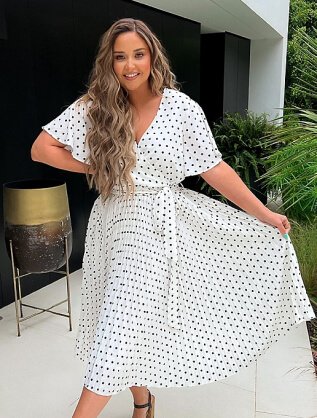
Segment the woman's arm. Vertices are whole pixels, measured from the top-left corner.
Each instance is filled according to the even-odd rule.
[[[200,175],[210,186],[214,188],[220,193],[239,207],[249,214],[256,217],[261,221],[270,225],[276,226],[282,234],[287,234],[291,228],[286,216],[274,212],[267,208],[249,189],[234,170],[225,162],[221,161],[220,163]]]
[[[74,159],[69,151],[65,149],[65,145],[55,139],[49,134],[43,130],[36,139],[33,144],[31,148],[31,159],[34,161],[40,162],[57,168],[69,171],[80,173],[85,173],[89,169],[89,165],[75,159]]]

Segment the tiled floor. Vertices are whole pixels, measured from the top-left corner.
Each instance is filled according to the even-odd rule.
[[[190,388],[153,388],[152,392],[156,395],[156,418],[317,418],[317,379],[313,371],[312,358],[306,325],[303,321],[273,346],[256,362],[235,375],[218,382]],[[0,418],[70,418],[77,402],[82,387],[83,365],[74,356],[74,343],[80,305],[80,292],[81,270],[71,274],[71,283],[74,330],[69,333],[67,319],[62,317],[46,313],[25,321],[22,325],[22,337],[16,337],[15,310],[12,304],[0,310],[0,351]],[[65,280],[61,279],[25,298],[25,302],[45,307],[65,298]],[[132,418],[132,396],[128,388],[126,390],[112,397],[101,416],[105,418]],[[65,304],[59,307],[60,312],[65,308]]]

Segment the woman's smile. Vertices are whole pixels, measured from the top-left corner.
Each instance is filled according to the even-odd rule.
[[[126,74],[123,76],[129,80],[133,80],[140,74],[135,72],[133,73]]]

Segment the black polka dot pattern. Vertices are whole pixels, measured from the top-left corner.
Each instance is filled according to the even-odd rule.
[[[246,213],[194,191],[181,187],[180,182],[187,176],[204,172],[220,162],[221,158],[201,108],[185,94],[166,88],[157,115],[135,148],[137,156],[137,164],[132,173],[137,189],[136,195],[125,201],[117,184],[104,205],[99,195],[94,204],[89,219],[85,240],[80,320],[75,350],[76,355],[87,363],[84,385],[93,392],[103,395],[113,395],[131,386],[167,387],[196,386],[223,379],[238,372],[261,356],[268,348],[295,325],[315,317],[304,287],[292,242],[284,239],[277,229],[261,222]],[[61,115],[44,127],[54,137],[69,147],[75,158],[85,161],[84,137],[89,126],[85,120],[85,111],[75,102]]]
[[[89,151],[85,141],[86,133],[91,129],[91,124],[87,115],[87,106],[84,102],[77,100],[63,111],[59,116],[46,125],[42,126],[43,129],[56,139],[65,145],[66,150],[69,150],[74,158],[82,162],[86,162]]]

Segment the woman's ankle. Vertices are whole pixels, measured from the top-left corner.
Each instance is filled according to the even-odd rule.
[[[129,388],[132,394],[134,399],[134,403],[138,404],[144,404],[148,402],[149,392],[148,388],[145,386],[133,386]]]

